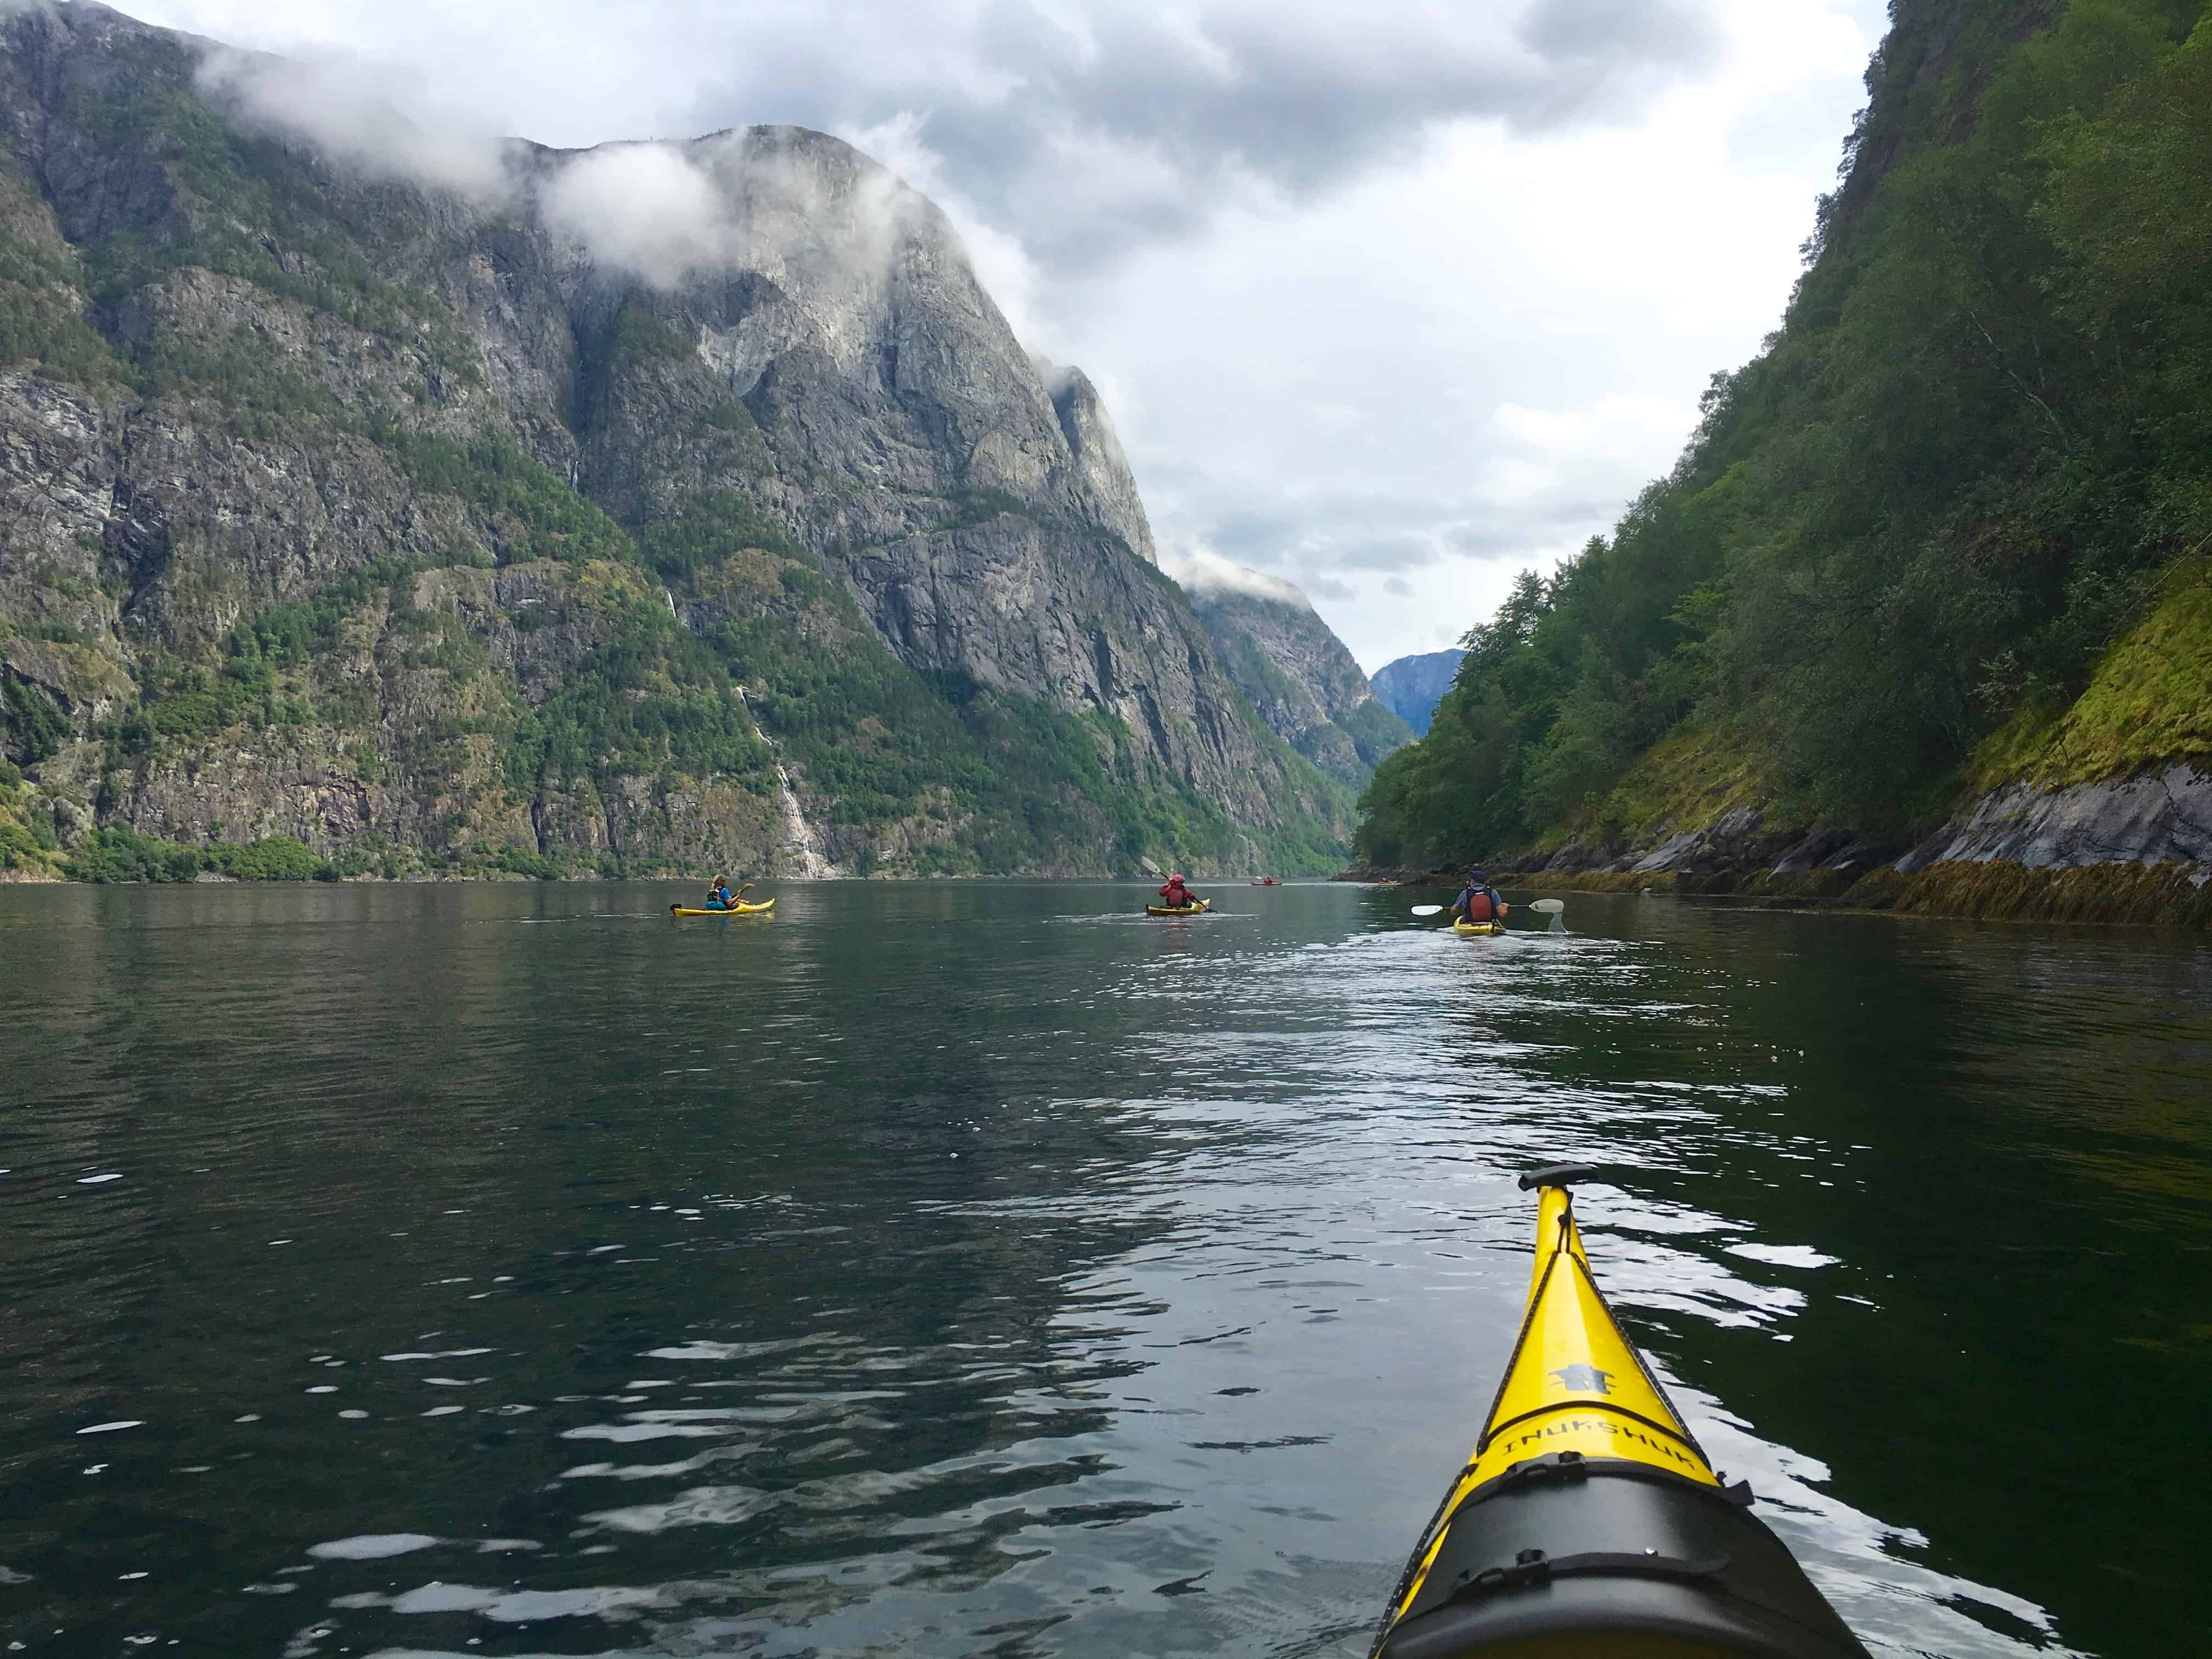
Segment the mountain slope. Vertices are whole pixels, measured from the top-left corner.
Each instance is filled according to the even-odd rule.
[[[1466,653],[1455,647],[1440,651],[1402,657],[1389,663],[1370,678],[1375,694],[1417,734],[1426,734],[1436,704],[1450,687]]]
[[[1412,740],[1412,731],[1379,700],[1348,650],[1295,587],[1241,571],[1243,586],[1224,586],[1186,572],[1182,580],[1194,610],[1206,627],[1233,683],[1258,710],[1268,726],[1328,777],[1357,794],[1384,757]]]
[[[1373,864],[1426,865],[1515,847],[1562,866],[1642,871],[1878,862],[1918,842],[2047,866],[2094,863],[2145,841],[2062,792],[2108,787],[2187,818],[2212,787],[2211,686],[2188,672],[2143,672],[2147,636],[2195,662],[2195,614],[2176,597],[2199,587],[2212,526],[2212,417],[2202,393],[2212,356],[2212,25],[2196,0],[1896,0],[1838,194],[1826,200],[1784,324],[1757,360],[1712,381],[1699,428],[1674,470],[1637,500],[1615,529],[1547,580],[1528,574],[1473,647],[1422,744],[1386,762],[1368,793],[1358,845]],[[1994,814],[2010,824],[2069,824],[2009,838],[1966,833]],[[2114,720],[2111,686],[2124,682],[2126,714]]]
[[[1235,690],[1182,592],[1153,569],[1141,502],[1095,391],[1073,370],[1045,376],[1014,339],[936,208],[838,140],[788,127],[565,154],[515,142],[468,153],[308,82],[298,67],[222,52],[88,4],[34,4],[0,18],[0,738],[63,838],[131,834],[191,845],[293,837],[343,869],[1115,872],[1148,854],[1203,871],[1322,866],[1350,828],[1345,794],[1275,736]]]

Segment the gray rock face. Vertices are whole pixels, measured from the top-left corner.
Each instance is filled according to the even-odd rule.
[[[1771,867],[1796,848],[1810,844],[1803,827],[1770,826],[1764,812],[1755,807],[1736,807],[1702,829],[1676,830],[1662,825],[1657,832],[1662,837],[1652,845],[1630,847],[1570,843],[1552,854],[1528,859],[1503,858],[1499,862],[1566,873],[1604,872],[1701,874]]]
[[[1121,535],[1131,550],[1149,562],[1157,563],[1157,553],[1149,523],[1118,437],[1093,385],[1079,368],[1053,369],[1048,377],[1054,411],[1081,476],[1091,491],[1102,522]]]
[[[653,453],[668,430],[633,418],[631,377],[604,371],[579,389],[590,406],[580,463],[587,487],[623,468],[651,477],[640,498],[610,506],[664,509],[685,490],[738,485],[756,493],[818,551],[930,530],[977,507],[1010,504],[1077,530],[1107,530],[1148,557],[1151,544],[1134,485],[1103,410],[1078,371],[1064,373],[1060,405],[978,281],[943,214],[841,140],[794,127],[757,127],[719,134],[661,151],[711,191],[719,221],[700,230],[702,265],[662,284],[625,283],[592,257],[611,230],[563,209],[563,181],[620,156],[622,146],[576,154],[532,149],[526,211],[550,235],[548,252],[586,362],[606,349],[592,335],[617,325],[620,301],[641,304],[692,349],[661,368],[660,402],[691,413],[717,399],[741,405],[759,440],[736,460],[659,465]],[[562,227],[581,222],[585,240],[567,240]]]
[[[1281,599],[1201,586],[1192,593],[1192,605],[1203,621],[1231,678],[1273,731],[1332,779],[1355,792],[1364,787],[1381,758],[1413,738],[1411,730],[1381,702],[1348,650],[1310,606]]]
[[[1141,499],[1097,391],[1078,370],[1042,368],[1019,346],[939,210],[839,140],[788,126],[576,153],[512,143],[467,191],[352,166],[253,92],[273,59],[208,79],[206,46],[88,4],[37,3],[0,15],[0,239],[12,256],[0,306],[29,343],[0,369],[0,639],[7,641],[0,743],[133,828],[177,838],[283,832],[325,850],[358,842],[796,868],[798,807],[848,866],[940,868],[980,806],[946,793],[965,762],[842,763],[837,747],[896,748],[853,684],[891,708],[890,662],[961,702],[970,686],[1080,720],[1114,788],[1202,802],[1225,823],[1211,857],[1257,864],[1268,837],[1318,849],[1348,836],[1349,805],[1252,714],[1183,594],[1158,575]],[[1100,872],[1134,863],[1136,831],[1095,799],[1021,866]],[[939,744],[988,744],[988,723],[938,725]],[[620,712],[659,697],[686,702],[663,726]]]
[[[1462,649],[1452,649],[1400,658],[1385,665],[1371,678],[1375,694],[1418,734],[1426,734],[1436,706],[1451,685],[1466,653]]]
[[[2136,779],[2049,790],[2020,783],[1993,792],[1897,861],[1899,872],[1910,874],[1943,860],[1980,862],[2003,860],[2033,869],[2071,868],[2117,862],[2144,865],[2212,863],[2212,777],[2195,765],[2183,763]]]
[[[2017,864],[2029,870],[2065,870],[2118,864],[2189,866],[2212,864],[2212,777],[2196,764],[2183,762],[2134,779],[2051,789],[2024,783],[2007,786],[1983,797],[1919,843],[1900,853],[1899,842],[1861,836],[1848,829],[1777,826],[1757,807],[1736,807],[1701,830],[1668,832],[1656,845],[1634,848],[1569,846],[1547,857],[1528,859],[1525,866],[1565,873],[1619,872],[1697,876],[1770,872],[1783,878],[1827,872],[1856,879],[1892,862],[1899,874],[1911,876],[1943,862]]]

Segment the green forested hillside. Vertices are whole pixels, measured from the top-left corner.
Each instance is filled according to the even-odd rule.
[[[1783,324],[1754,361],[1711,382],[1699,428],[1674,470],[1643,493],[1615,528],[1547,580],[1527,574],[1494,619],[1469,635],[1469,653],[1425,741],[1386,760],[1366,794],[1359,849],[1373,863],[1412,864],[1528,848],[1571,827],[1602,835],[1631,763],[1672,734],[1669,761],[1714,771],[1712,799],[1757,797],[1812,822],[1891,833],[1925,824],[1996,767],[2023,776],[2093,681],[2155,633],[2161,660],[2207,662],[2202,564],[2212,545],[2212,26],[2196,0],[1894,0],[1893,29],[1868,70],[1869,94]],[[2128,728],[2070,775],[2107,774],[2212,748],[2203,707],[2212,687],[2136,668]]]

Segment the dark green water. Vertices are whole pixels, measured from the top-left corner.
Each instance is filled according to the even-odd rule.
[[[1566,936],[1466,942],[1408,923],[1406,895],[1340,888],[1218,889],[1227,915],[1147,922],[1129,886],[841,884],[785,890],[773,921],[669,921],[662,886],[0,890],[0,1636],[36,1654],[1121,1654],[1353,1655],[1489,1398],[1523,1290],[1532,1210],[1511,1176],[1536,1162],[1597,1160],[1619,1175],[1580,1203],[1598,1272],[1704,1437],[1871,1646],[1949,1656],[2203,1651],[2212,1482],[2212,950],[2146,934],[2050,933],[1574,898]]]

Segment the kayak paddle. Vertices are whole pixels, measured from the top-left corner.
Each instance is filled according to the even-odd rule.
[[[1550,932],[1564,932],[1564,924],[1559,919],[1565,909],[1564,902],[1554,897],[1530,902],[1526,907],[1534,913],[1547,915],[1553,919]],[[1438,904],[1425,904],[1410,907],[1410,914],[1416,917],[1426,918],[1443,913],[1448,907]]]

